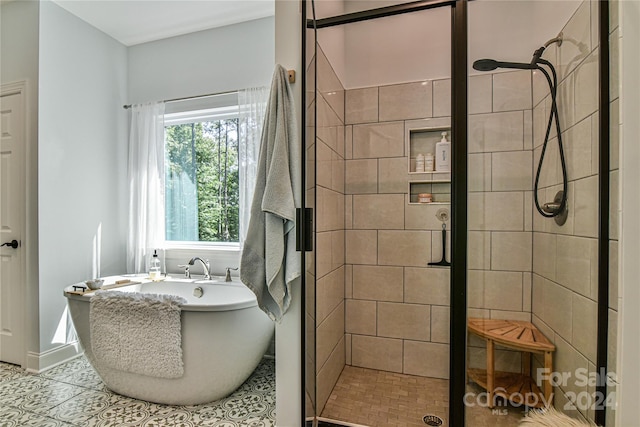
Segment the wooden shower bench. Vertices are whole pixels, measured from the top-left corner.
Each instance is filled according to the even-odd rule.
[[[544,394],[540,389],[531,375],[531,353],[544,355],[544,368],[549,376],[553,371],[553,353],[556,347],[532,323],[523,321],[473,318],[468,318],[468,331],[487,341],[487,370],[468,368],[468,377],[488,391],[488,406],[493,409],[494,395],[502,397],[516,404],[539,408],[545,407],[545,403],[551,404],[553,396],[551,383],[548,379],[544,380]],[[521,373],[501,372],[495,370],[495,344],[522,352],[522,364]]]

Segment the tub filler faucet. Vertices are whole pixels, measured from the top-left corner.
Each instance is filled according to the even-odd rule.
[[[203,268],[204,276],[204,280],[211,280],[210,269],[210,264],[208,260],[206,261],[199,257],[193,257],[188,263],[187,265],[179,265],[179,267],[185,268],[185,277],[191,278],[190,266],[195,265],[196,261],[200,262]]]
[[[204,279],[206,280],[210,280],[211,279],[210,272],[210,264],[208,260],[205,261],[199,257],[194,257],[189,261],[189,265],[194,265],[196,261],[200,262],[203,268],[204,275]]]

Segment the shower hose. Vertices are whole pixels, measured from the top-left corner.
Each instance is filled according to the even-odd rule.
[[[540,70],[545,77],[549,85],[552,103],[541,153],[536,172],[534,187],[534,200],[536,208],[543,217],[551,218],[562,214],[566,208],[568,184],[567,171],[559,119],[557,104],[557,77],[556,70],[550,62],[539,57],[536,62],[536,69]],[[555,209],[550,209],[546,210],[540,206],[538,197],[539,183],[542,167],[549,141],[552,125],[555,120],[556,131],[558,142],[558,146],[562,172],[562,179],[563,191],[560,205]],[[548,71],[541,67],[539,64],[547,65],[551,71],[552,75],[551,77]]]

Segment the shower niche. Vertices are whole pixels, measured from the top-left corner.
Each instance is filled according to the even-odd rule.
[[[430,204],[449,205],[451,200],[451,171],[437,171],[436,146],[445,131],[449,142],[451,133],[450,120],[446,119],[430,119],[407,121],[405,125],[405,140],[408,163],[407,170],[409,175],[408,186],[408,205]],[[433,156],[431,162],[424,160],[425,170],[420,167],[419,157],[425,158],[429,155]],[[419,195],[431,195],[428,199]]]
[[[440,205],[449,205],[451,200],[451,185],[450,176],[447,176],[447,179],[441,179],[434,174],[432,174],[438,178],[433,178],[429,177],[430,174],[423,174],[428,177],[423,180],[409,181],[408,188],[409,201],[407,202],[411,205],[431,204]],[[425,201],[421,202],[420,199],[424,200],[424,197],[420,198],[422,194],[427,194],[431,195],[431,201],[427,202]]]

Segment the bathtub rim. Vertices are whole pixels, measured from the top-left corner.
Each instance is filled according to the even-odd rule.
[[[199,304],[189,303],[180,305],[182,311],[218,312],[240,310],[259,306],[255,294],[252,299],[238,302],[234,302],[227,304]],[[230,282],[226,282],[223,280],[206,280],[193,278],[189,279],[181,277],[177,277],[167,276],[165,281],[180,283],[184,283],[186,287],[191,285],[196,286],[200,285],[213,286],[242,286],[253,295],[253,292],[241,282],[237,280]],[[114,281],[123,278],[134,278],[140,282],[126,286],[103,290],[107,292],[112,290],[116,291],[143,284],[154,282],[145,275],[120,275],[104,277],[105,281],[109,280]],[[63,289],[63,294],[66,298],[85,302],[89,302],[94,294],[93,292],[81,295],[82,294],[70,293],[75,285],[69,285]]]

